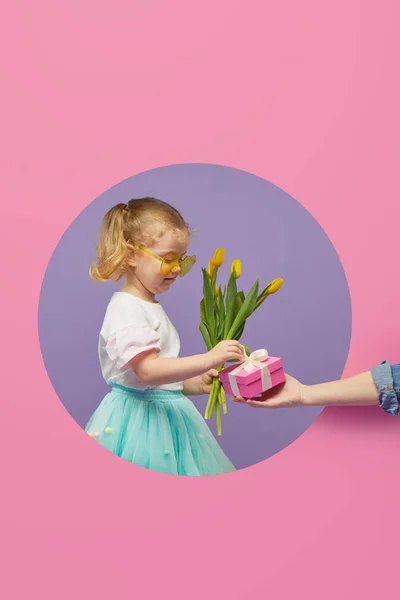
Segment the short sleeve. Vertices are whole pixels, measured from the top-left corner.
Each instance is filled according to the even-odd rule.
[[[151,319],[136,299],[129,294],[114,294],[108,306],[100,335],[102,339],[102,346],[107,356],[118,370],[124,369],[134,357],[140,354],[151,350],[160,351],[160,336],[157,331],[158,319]]]
[[[143,352],[154,350],[160,352],[160,337],[157,332],[152,329],[149,325],[129,325],[114,332],[107,338],[105,346],[106,351],[110,359],[115,362],[117,368],[122,369],[135,357]]]

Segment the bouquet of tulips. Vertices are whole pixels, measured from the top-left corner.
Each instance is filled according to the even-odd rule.
[[[200,324],[199,328],[208,350],[210,350],[223,340],[240,340],[245,328],[246,321],[253,312],[265,301],[267,297],[277,292],[283,284],[283,279],[278,278],[270,282],[262,292],[258,293],[259,284],[258,279],[254,284],[246,296],[243,291],[237,291],[237,279],[241,276],[242,265],[240,260],[234,260],[231,265],[230,274],[227,286],[222,290],[217,284],[218,271],[224,262],[225,252],[223,248],[218,248],[208,266],[208,270],[202,268],[203,278],[203,297],[200,303]],[[205,418],[210,420],[215,410],[217,431],[218,435],[222,435],[221,413],[228,414],[225,393],[219,378],[214,377],[205,412]],[[218,368],[219,372],[224,368],[223,364]],[[244,345],[246,352],[250,354],[249,349]]]

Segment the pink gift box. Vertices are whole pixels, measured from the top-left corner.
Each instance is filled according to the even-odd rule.
[[[246,372],[243,368],[233,376],[239,389],[239,394],[244,398],[252,398],[267,390],[272,388],[286,381],[283,366],[282,359],[277,357],[269,357],[261,362],[265,367],[267,371],[264,378],[267,380],[264,390],[263,388],[261,368],[254,366],[252,372]],[[232,387],[229,376],[230,373],[239,367],[238,363],[224,369],[218,374],[226,394],[231,395],[236,395]]]

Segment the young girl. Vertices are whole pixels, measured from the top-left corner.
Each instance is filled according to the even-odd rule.
[[[133,463],[160,472],[183,475],[207,475],[223,473],[236,470],[223,452],[200,414],[185,394],[196,395],[209,392],[212,378],[218,372],[214,369],[230,359],[242,359],[243,351],[238,341],[223,341],[210,351],[199,355],[179,359],[180,343],[178,333],[155,296],[167,292],[177,277],[186,275],[195,262],[195,256],[185,256],[190,236],[188,227],[179,212],[167,203],[153,198],[142,198],[114,206],[104,217],[97,250],[97,262],[91,266],[90,275],[96,281],[119,280],[124,276],[125,280],[120,290],[113,294],[107,308],[99,339],[99,356],[103,377],[112,387],[89,421],[86,431],[108,450]]]

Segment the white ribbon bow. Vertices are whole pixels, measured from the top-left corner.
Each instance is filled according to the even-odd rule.
[[[252,372],[257,366],[261,372],[262,387],[262,391],[266,391],[272,387],[272,383],[270,373],[268,367],[264,362],[269,356],[267,349],[261,349],[254,351],[248,356],[244,347],[243,348],[245,358],[239,365],[238,367],[231,371],[228,375],[230,384],[234,395],[236,396],[240,395],[239,387],[238,386],[235,375],[243,369],[248,373]]]

